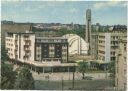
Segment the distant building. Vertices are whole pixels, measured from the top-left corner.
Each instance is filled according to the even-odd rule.
[[[75,34],[65,34],[67,35],[62,36],[68,40],[69,47],[68,45],[69,49],[69,52],[68,50],[69,54],[70,55],[75,55],[73,54],[82,55],[86,55],[88,50],[87,47],[88,44],[86,43],[84,39],[79,36]]]
[[[96,23],[96,31],[98,32],[100,28],[100,24],[98,23]]]
[[[126,52],[127,48],[126,49],[127,45],[127,41],[126,38],[123,38],[120,40],[119,47],[116,52],[117,60],[116,58],[115,65],[115,70],[116,68],[115,73],[115,84],[117,91],[126,91],[127,83],[127,58],[126,60],[127,54],[127,50]]]
[[[1,20],[1,24],[14,24],[14,22],[12,21],[3,20],[2,22]]]
[[[89,42],[88,47],[88,53],[90,56],[91,52],[91,9],[87,9],[86,14],[86,25],[85,36],[85,40],[88,44]]]

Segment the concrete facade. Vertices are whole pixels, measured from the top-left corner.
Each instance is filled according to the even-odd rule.
[[[27,33],[12,33],[8,32],[6,35],[6,49],[8,50],[8,54],[10,58],[15,60],[19,60],[23,62],[30,61],[37,61],[42,63],[43,62],[49,62],[53,61],[61,63],[62,62],[67,62],[68,60],[68,44],[67,39],[60,37],[37,37],[36,38],[35,33],[25,32]]]
[[[116,52],[117,60],[116,58],[115,67],[116,67],[115,70],[116,68],[115,75],[115,84],[117,91],[125,91],[127,86],[127,59],[126,61],[127,53],[126,49],[127,45],[127,41],[126,38],[122,38],[120,41],[119,47]]]
[[[115,26],[110,30],[107,31],[109,32],[93,32],[91,36],[92,36],[92,51],[91,49],[92,53],[92,57],[94,57],[96,59],[104,61],[108,61],[108,62],[112,60],[115,61],[116,59],[116,54],[115,56],[116,52],[116,48],[117,50],[119,46],[119,39],[125,38],[126,40],[127,36],[126,31],[127,30],[126,26],[117,26],[119,25]]]
[[[35,37],[34,33],[7,33],[6,36],[6,49],[8,50],[8,54],[11,59],[13,59],[25,61],[29,60],[33,61],[34,59],[34,50],[35,44],[34,46],[35,42],[35,39],[34,41]]]
[[[119,38],[120,40],[123,36],[124,37],[126,38],[126,34],[122,32],[111,32],[107,33],[99,33],[98,36],[98,59],[100,60],[109,61],[113,60],[114,62],[116,59],[116,55],[115,54],[116,50],[119,46]]]
[[[86,25],[85,36],[85,40],[88,44],[88,53],[90,56],[91,52],[91,9],[87,9],[86,14]]]

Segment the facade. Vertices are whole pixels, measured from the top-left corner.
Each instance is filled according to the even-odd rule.
[[[34,47],[35,39],[34,41],[35,37],[34,33],[7,33],[6,36],[5,40],[6,38],[6,48],[8,52],[8,56],[12,59],[20,60],[25,61],[29,60],[33,61],[34,59]]]
[[[87,44],[84,39],[79,36],[75,34],[67,34],[63,36],[63,37],[67,39],[69,44],[69,55],[75,55],[73,54],[80,55],[87,55],[87,50],[88,52],[87,45]]]
[[[95,56],[93,57],[99,60],[102,60],[108,62],[112,60],[115,61],[116,59],[116,49],[118,49],[119,45],[119,39],[124,38],[126,39],[127,38],[126,31],[127,30],[126,27],[122,26],[114,26],[113,29],[109,30],[107,31],[109,32],[93,32],[92,35],[92,56]]]
[[[91,10],[89,9],[87,9],[86,14],[86,25],[85,36],[85,40],[88,44],[88,53],[90,56],[91,52]]]
[[[126,34],[122,32],[110,32],[108,33],[99,33],[98,36],[98,59],[100,60],[109,61],[113,61],[111,60],[115,61],[116,59],[116,50],[119,46],[119,39],[122,39],[120,38],[125,37],[126,39]]]
[[[116,54],[117,58],[115,64],[116,69],[115,72],[115,84],[117,91],[125,91],[127,86],[126,82],[127,84],[127,60],[126,59],[127,53],[126,49],[127,51],[126,46],[127,48],[127,42],[126,38],[124,38],[120,40],[119,48],[117,50]]]
[[[67,39],[60,37],[37,37],[35,41],[35,61],[42,61],[40,62],[52,61],[57,62],[55,61],[60,62],[67,62],[68,58],[68,44]]]
[[[94,32],[93,34],[92,32],[92,43],[91,48],[92,46],[91,54],[92,52],[91,56],[95,59],[97,60],[98,58],[98,32]]]
[[[27,33],[9,33],[9,31],[6,35],[6,49],[8,50],[8,54],[11,59],[19,60],[24,62],[29,61],[34,62],[32,61],[45,62],[49,62],[53,61],[57,62],[56,61],[61,63],[63,62],[67,62],[68,60],[68,43],[66,39],[61,37],[37,37],[36,38],[35,33],[25,32]]]

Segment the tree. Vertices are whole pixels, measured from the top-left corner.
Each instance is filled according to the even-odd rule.
[[[19,72],[15,85],[15,89],[26,90],[33,90],[35,88],[34,84],[34,80],[32,76],[32,74],[28,68],[26,67],[24,67],[20,69]]]
[[[69,30],[65,28],[60,29],[57,33],[58,35],[62,36],[66,34],[76,34],[83,38],[85,37],[85,29],[81,27],[79,27],[79,28],[71,30]]]
[[[7,64],[7,62],[9,59],[8,54],[7,56],[7,51],[3,45],[1,48],[1,89],[13,89],[14,87],[15,82],[17,73],[15,72],[17,71],[13,71],[13,65],[9,64]]]
[[[14,71],[13,70],[13,66],[9,64],[2,63],[1,66],[1,89],[13,89],[14,87],[15,82],[16,78],[16,74],[18,74]]]
[[[85,72],[87,71],[89,67],[88,63],[83,61],[84,62],[79,62],[78,65],[78,70],[81,74],[82,72],[83,77],[82,78],[84,79]]]
[[[108,66],[108,70],[110,73],[111,80],[112,79],[115,79],[115,61],[111,61]],[[115,82],[115,81],[116,80],[113,80],[113,86]]]
[[[9,60],[9,56],[7,55],[7,51],[4,46],[1,46],[1,61],[4,62]]]

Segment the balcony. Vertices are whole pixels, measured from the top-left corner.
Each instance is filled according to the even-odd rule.
[[[24,48],[29,48],[29,45],[24,45]]]
[[[25,50],[26,55],[27,54],[31,52],[31,50]]]
[[[24,37],[24,41],[29,40],[30,40],[29,37]]]
[[[19,49],[15,49],[14,52],[16,54],[18,50]]]
[[[27,51],[25,50],[30,50],[30,47],[28,45],[24,45],[24,50]]]
[[[26,40],[25,43],[25,45],[31,45],[31,41],[30,40]]]
[[[15,55],[15,59],[18,59],[18,55]]]
[[[30,57],[26,55],[22,58],[25,60],[28,60],[29,58]]]
[[[28,53],[26,52],[24,56],[29,57],[30,55],[29,51]]]
[[[15,45],[15,48],[18,49],[18,45]]]

